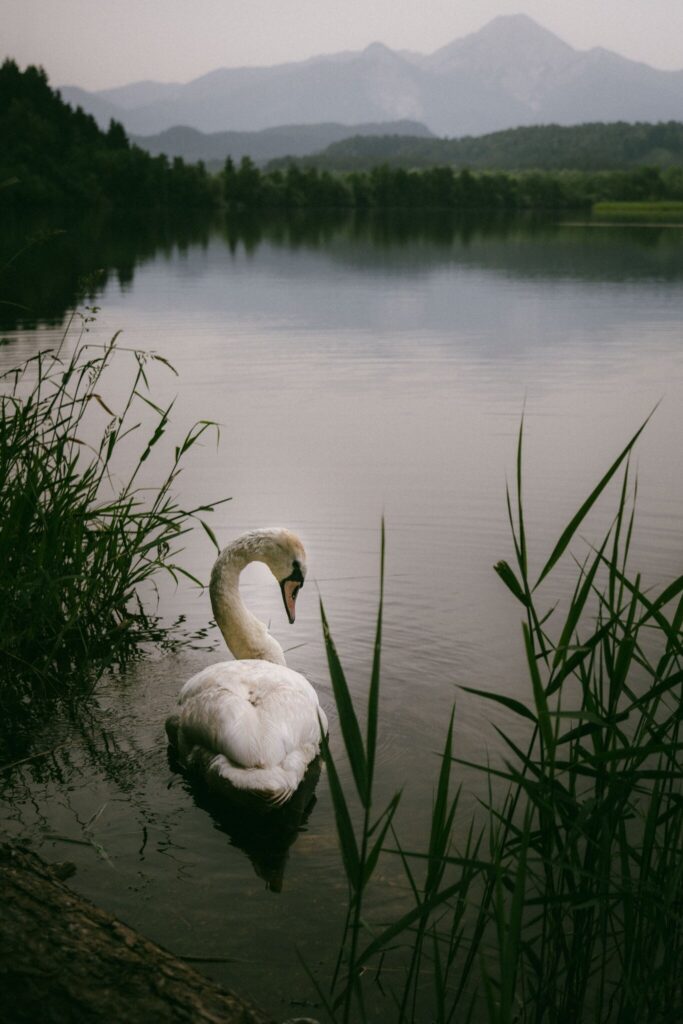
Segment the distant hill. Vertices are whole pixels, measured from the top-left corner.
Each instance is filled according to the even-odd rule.
[[[220,169],[228,156],[237,162],[244,156],[249,156],[259,165],[279,156],[288,155],[298,157],[318,152],[331,144],[355,136],[376,136],[405,135],[427,139],[435,137],[426,127],[417,122],[398,121],[389,123],[375,123],[349,126],[335,123],[307,125],[286,125],[255,132],[221,132],[206,134],[190,127],[176,126],[154,136],[131,136],[131,141],[153,155],[165,154],[170,157],[178,156],[188,161],[203,161],[209,170]]]
[[[257,131],[282,125],[339,123],[347,126],[409,119],[422,123],[436,134],[449,136],[478,135],[521,125],[556,123],[566,125],[601,121],[656,122],[681,118],[683,107],[683,71],[661,71],[603,49],[577,50],[523,14],[497,17],[479,31],[449,43],[429,55],[394,51],[377,42],[362,51],[338,53],[271,67],[217,69],[186,84],[139,82],[91,94],[71,86],[62,87],[62,96],[92,114],[105,128],[111,116],[120,121],[130,133],[151,135],[183,124],[204,132]]]
[[[300,163],[321,169],[345,171],[364,170],[383,164],[393,167],[424,168],[443,165],[482,170],[578,170],[591,171],[626,169],[641,166],[683,166],[683,123],[671,121],[657,124],[619,122],[610,124],[592,123],[568,127],[553,125],[522,127],[481,136],[452,139],[401,137],[371,138],[358,136],[332,144],[320,153],[304,158]],[[288,164],[286,159],[269,163],[271,169]]]

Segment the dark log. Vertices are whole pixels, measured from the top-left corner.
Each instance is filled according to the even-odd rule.
[[[2,844],[0,848],[0,1021],[7,1024],[79,1024],[124,1022],[134,1024],[273,1024],[258,1010],[70,890],[60,879],[69,871],[52,868],[30,851]]]

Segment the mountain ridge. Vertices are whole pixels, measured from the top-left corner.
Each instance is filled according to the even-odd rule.
[[[233,131],[205,133],[187,126],[173,126],[158,134],[147,136],[130,135],[131,142],[155,156],[163,153],[169,157],[177,156],[190,161],[203,161],[209,170],[218,170],[229,156],[236,162],[249,155],[258,165],[281,156],[304,157],[318,152],[332,144],[354,137],[408,136],[415,139],[436,138],[424,125],[409,120],[383,123],[370,123],[350,126],[332,122],[306,125],[283,125],[254,132]]]
[[[527,124],[549,123],[575,124],[587,121],[664,121],[680,118],[683,110],[683,71],[663,71],[600,47],[579,51],[526,15],[499,15],[476,32],[452,41],[427,55],[392,49],[377,40],[359,51],[344,51],[266,67],[216,68],[186,83],[137,82],[93,93],[71,86],[60,87],[63,98],[80,105],[103,125],[113,116],[133,135],[153,135],[180,124],[205,132],[262,130],[286,124],[342,123],[347,125],[408,119],[422,122],[434,134],[449,136],[476,135]]]

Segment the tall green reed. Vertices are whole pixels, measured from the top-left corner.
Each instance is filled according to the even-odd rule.
[[[683,858],[683,763],[681,757],[683,575],[657,591],[644,592],[639,574],[632,578],[627,569],[636,496],[629,500],[629,455],[645,424],[630,441],[567,526],[534,582],[528,571],[521,483],[522,433],[518,445],[517,511],[510,515],[516,554],[516,573],[503,562],[495,567],[525,609],[524,638],[534,701],[534,742],[523,752],[501,733],[511,757],[501,775],[516,791],[525,810],[525,828],[521,830],[519,815],[507,815],[505,861],[513,870],[524,847],[524,912],[519,925],[520,942],[514,964],[518,974],[517,995],[526,1019],[557,1021],[582,1020],[671,1020],[674,1008],[683,1011],[680,965],[683,960],[682,908]],[[539,608],[538,589],[571,542],[583,520],[623,463],[625,468],[614,521],[605,539],[578,567],[577,581],[563,621],[550,631],[556,611]],[[511,965],[501,957],[499,983]]]
[[[464,857],[452,857],[449,852],[460,792],[450,793],[450,770],[453,718],[448,729],[434,801],[427,852],[405,852],[392,825],[402,794],[397,791],[381,811],[374,810],[374,771],[378,727],[383,611],[385,537],[382,525],[380,572],[380,595],[366,715],[366,737],[364,741],[351,694],[331,633],[322,602],[321,613],[329,669],[345,748],[352,772],[356,799],[360,807],[359,823],[354,829],[353,794],[345,794],[327,738],[323,738],[322,750],[327,770],[349,895],[346,918],[329,994],[317,988],[332,1019],[344,1022],[367,1019],[363,981],[370,965],[382,962],[385,954],[411,936],[404,984],[400,992],[390,992],[396,1021],[415,1020],[424,962],[433,956],[439,981],[438,995],[445,1013],[446,990],[453,965],[463,942],[467,892],[483,866],[476,859],[481,839],[471,830],[466,840]],[[393,853],[401,858],[413,904],[396,921],[371,927],[364,913],[367,894],[389,833],[395,843]],[[443,922],[434,916],[447,907],[453,912],[445,941],[435,928]],[[446,867],[453,862],[460,866],[460,878],[444,883]],[[424,879],[418,879],[410,861],[426,861]],[[460,983],[457,1003],[463,995],[466,987]]]
[[[372,822],[372,776],[369,787],[356,713],[324,616],[323,626],[344,743],[365,813],[357,832],[328,745],[324,750],[349,889],[349,910],[327,1006],[333,1020],[368,1020],[363,987],[392,956],[401,979],[391,992],[391,1021],[558,1022],[660,1022],[683,1019],[683,742],[680,731],[683,712],[683,574],[658,590],[646,591],[627,568],[634,524],[635,488],[630,485],[629,456],[645,425],[641,426],[566,526],[535,577],[531,575],[522,490],[522,427],[518,438],[516,494],[506,497],[516,563],[498,562],[496,572],[523,609],[522,636],[529,677],[529,701],[470,687],[468,692],[499,705],[529,728],[523,747],[500,728],[501,765],[467,763],[452,753],[457,740],[451,719],[436,783],[430,835],[420,850],[404,850],[393,826],[399,796]],[[539,593],[576,537],[580,526],[620,469],[623,475],[613,522],[602,542],[579,564],[574,591],[565,603],[544,608]],[[373,873],[381,856],[400,857],[410,897],[403,913],[392,922],[369,921],[363,914]],[[454,761],[484,775],[488,795],[481,816],[462,822],[458,816],[459,790],[451,796],[449,773]],[[382,606],[381,600],[366,726],[368,738],[377,736]],[[390,828],[394,844],[385,845]]]
[[[78,694],[90,688],[107,666],[127,664],[147,642],[169,643],[173,635],[149,606],[148,597],[161,573],[195,579],[178,561],[181,539],[198,520],[214,538],[202,518],[216,503],[186,508],[174,495],[174,485],[186,455],[214,425],[205,420],[195,424],[172,451],[170,462],[152,488],[142,481],[169,426],[173,402],[161,408],[150,395],[148,368],[151,361],[173,369],[161,356],[119,349],[116,336],[102,347],[88,342],[87,328],[94,311],[87,311],[73,343],[73,317],[57,350],[43,351],[2,375],[0,403],[0,702],[21,701],[29,705],[35,694]],[[113,360],[131,362],[123,398],[112,400],[107,393]],[[105,425],[96,426],[95,408]]]

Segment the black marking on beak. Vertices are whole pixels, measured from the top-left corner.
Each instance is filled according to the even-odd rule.
[[[304,586],[304,577],[298,561],[293,561],[294,568],[291,574],[280,582],[280,587],[287,616],[290,625],[295,621],[294,610],[295,603],[299,590]],[[290,586],[289,593],[288,592],[287,584],[295,584],[294,588]]]

